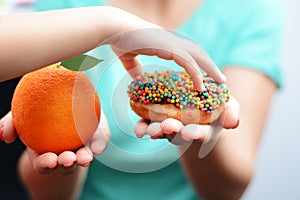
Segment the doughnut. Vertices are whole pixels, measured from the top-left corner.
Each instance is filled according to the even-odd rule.
[[[184,125],[191,124],[209,124],[218,119],[220,115],[224,110],[226,102],[229,100],[229,91],[224,84],[217,83],[211,78],[205,75],[204,74],[203,81],[206,90],[200,91],[195,90],[193,84],[191,77],[184,71],[170,71],[160,72],[156,71],[153,73],[144,73],[144,75],[137,78],[129,84],[127,93],[130,99],[130,106],[135,113],[144,119],[153,121],[160,122],[167,118],[173,118],[181,121]]]

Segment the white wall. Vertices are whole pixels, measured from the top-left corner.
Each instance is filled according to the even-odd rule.
[[[245,194],[243,199],[250,200],[270,199],[274,200],[279,199],[296,200],[300,200],[300,131],[298,126],[300,126],[300,78],[299,80],[300,69],[300,0],[285,0],[286,8],[284,54],[284,58],[283,63],[285,83],[284,87],[277,95],[273,104],[269,122],[262,140],[258,157],[257,171],[253,181]]]

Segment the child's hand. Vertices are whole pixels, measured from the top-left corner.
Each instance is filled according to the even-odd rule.
[[[144,120],[139,121],[134,130],[137,136],[138,137],[142,137],[146,134],[149,134],[153,139],[162,138],[166,138],[174,144],[183,144],[181,143],[196,141],[201,143],[207,142],[212,138],[211,131],[209,131],[211,127],[210,125],[206,125],[190,124],[185,126],[179,121],[175,119],[169,118],[161,122],[155,122],[150,124]],[[225,109],[216,123],[220,123],[225,129],[233,129],[237,127],[239,123],[238,110],[239,112],[239,106],[236,100],[232,96],[229,101],[226,105]]]
[[[12,119],[12,114],[13,113],[9,112],[0,120],[0,139],[6,143],[11,143],[16,139],[17,135],[15,131]]]
[[[140,54],[145,55],[158,57],[169,60],[173,60],[190,74],[194,82],[195,87],[200,90],[204,88],[202,81],[202,76],[199,68],[201,68],[216,81],[223,84],[226,80],[225,76],[222,74],[208,54],[198,45],[185,38],[176,36],[176,35],[163,29],[157,28],[144,28],[140,29],[132,30],[115,35],[108,39],[105,43],[112,45],[113,49],[120,59],[124,66],[133,78],[139,75],[142,75],[142,68],[140,63],[136,56]]]
[[[71,173],[75,169],[77,165],[84,167],[89,166],[93,159],[93,155],[98,155],[102,153],[105,149],[110,139],[110,133],[105,115],[102,112],[100,122],[98,127],[93,137],[90,142],[86,146],[79,149],[75,152],[70,151],[66,151],[58,155],[52,152],[48,152],[43,154],[39,154],[31,149],[27,147],[27,152],[35,170],[39,173],[43,174],[53,172],[51,171],[57,170],[61,173],[66,174]],[[12,116],[10,111],[1,121],[0,127],[1,126],[3,127],[3,131],[1,139],[6,142],[9,143],[13,142],[17,136],[12,121]]]

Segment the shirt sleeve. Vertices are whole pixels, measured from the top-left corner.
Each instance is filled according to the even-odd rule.
[[[238,10],[240,14],[236,15],[233,21],[232,36],[230,41],[229,39],[228,51],[221,67],[232,66],[232,65],[250,68],[261,72],[269,77],[276,82],[276,83],[279,88],[282,84],[281,60],[283,13],[283,8],[280,1],[261,0],[253,6],[245,8],[247,6],[241,7],[236,6],[235,10]]]

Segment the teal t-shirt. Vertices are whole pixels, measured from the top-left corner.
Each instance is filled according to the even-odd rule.
[[[90,168],[80,199],[88,200],[97,199],[166,199],[179,200],[198,199],[197,195],[187,180],[178,160],[180,156],[177,147],[164,140],[153,140],[148,137],[137,139],[133,132],[134,126],[139,119],[130,109],[126,92],[127,86],[131,79],[109,47],[104,45],[88,53],[104,60],[98,66],[86,72],[94,83],[100,96],[102,108],[108,119],[111,132],[111,141],[104,153],[100,156],[96,157]],[[208,0],[203,3],[176,31],[198,43],[206,50],[221,69],[227,66],[237,66],[250,68],[261,72],[275,81],[280,86],[282,81],[280,67],[280,54],[282,26],[282,9],[280,1],[262,0],[243,1],[235,0]],[[44,10],[86,6],[105,5],[102,0],[90,0],[86,1],[74,0],[38,0],[36,4],[37,10]],[[153,57],[140,56],[146,71],[152,70],[181,69],[172,61],[167,61]]]

